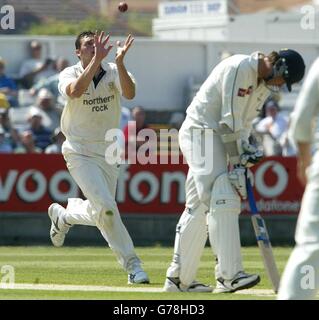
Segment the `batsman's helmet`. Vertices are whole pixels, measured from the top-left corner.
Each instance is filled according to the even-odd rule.
[[[287,87],[290,93],[292,89],[292,84],[296,83],[302,80],[304,76],[305,72],[305,64],[303,59],[301,55],[297,52],[291,49],[283,49],[278,52],[280,57],[278,61],[275,64],[276,73],[282,76],[286,82]]]

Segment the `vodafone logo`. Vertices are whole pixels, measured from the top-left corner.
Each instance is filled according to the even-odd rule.
[[[67,171],[63,170],[58,171],[50,178],[46,177],[45,174],[38,170],[31,169],[21,172],[17,170],[9,170],[7,175],[3,182],[0,177],[0,202],[7,202],[15,191],[18,197],[18,198],[27,203],[33,203],[41,200],[45,195],[48,192],[54,201],[62,202],[66,202],[68,198],[76,197],[78,193],[78,187]],[[68,190],[62,191],[59,187],[61,183],[66,183],[68,186]],[[31,191],[28,187],[28,182],[32,181],[34,187]],[[13,188],[16,183],[16,189]]]
[[[280,196],[288,186],[288,174],[284,166],[278,162],[274,161],[267,161],[260,166],[255,173],[255,184],[256,188],[260,195],[266,198],[271,198]],[[275,184],[270,185],[266,184],[267,179],[267,175],[271,175],[276,174],[276,180]]]
[[[159,182],[156,176],[152,173],[143,171],[137,174],[132,177],[130,186],[129,190],[132,197],[135,201],[144,204],[148,203],[154,200],[156,197],[159,191]],[[147,195],[145,197],[141,191],[139,191],[141,183],[147,183],[149,186],[149,191]]]
[[[143,170],[132,174],[129,170],[130,165],[121,165],[121,173],[118,178],[116,199],[118,203],[124,203],[130,199],[137,203],[148,204],[155,200],[160,199],[160,203],[169,203],[172,201],[171,194],[172,186],[177,183],[178,186],[177,203],[185,203],[185,188],[186,174],[180,171],[170,172],[163,171],[159,177],[152,172]],[[140,189],[147,184],[147,192],[143,193]]]

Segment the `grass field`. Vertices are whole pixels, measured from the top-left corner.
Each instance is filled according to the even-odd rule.
[[[249,273],[259,273],[262,281],[255,287],[256,292],[244,291],[234,294],[171,293],[160,292],[165,278],[166,271],[171,259],[173,248],[155,247],[137,248],[136,251],[143,261],[145,270],[150,274],[151,285],[128,286],[127,281],[127,275],[121,268],[110,249],[101,247],[65,247],[61,248],[47,247],[0,247],[0,270],[5,265],[13,265],[15,272],[15,282],[18,289],[0,289],[0,299],[76,299],[139,300],[208,300],[275,299],[275,295],[270,291],[271,286],[264,269],[259,251],[257,247],[242,248],[245,271]],[[206,247],[202,258],[197,279],[204,283],[214,286],[214,261],[210,248]],[[291,248],[275,247],[274,254],[281,273],[289,256]],[[4,269],[0,275],[0,280],[5,274]],[[39,286],[43,284],[52,286]],[[51,285],[64,285],[55,287]]]

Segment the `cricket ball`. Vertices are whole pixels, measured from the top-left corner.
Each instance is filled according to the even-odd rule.
[[[128,4],[125,2],[120,2],[118,6],[118,10],[121,12],[124,12],[128,10]]]

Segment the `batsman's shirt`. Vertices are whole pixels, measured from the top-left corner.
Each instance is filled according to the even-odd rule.
[[[122,93],[118,72],[116,64],[103,62],[102,65],[104,72],[98,82],[92,80],[88,88],[81,97],[71,99],[66,93],[66,89],[68,85],[78,79],[84,71],[81,62],[65,69],[60,73],[58,86],[60,94],[67,100],[61,117],[61,129],[66,138],[67,149],[74,149],[75,152],[86,154],[96,153],[101,155],[104,154],[106,148],[105,135],[107,130],[119,128],[121,113],[120,97]],[[131,79],[135,82],[131,74]]]
[[[259,52],[256,52],[251,55],[234,55],[224,60],[217,65],[203,84],[190,105],[187,110],[187,116],[195,122],[205,128],[212,128],[217,132],[221,124],[225,124],[234,132],[240,131],[244,139],[248,138],[251,128],[251,123],[261,109],[270,92],[263,82],[258,85],[258,64]]]

